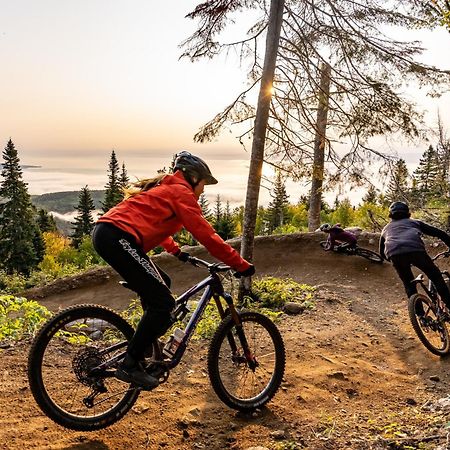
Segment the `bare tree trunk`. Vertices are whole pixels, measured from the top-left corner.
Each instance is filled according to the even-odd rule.
[[[265,140],[271,100],[273,82],[284,8],[284,0],[271,0],[271,4],[266,42],[265,56],[257,107],[250,164],[246,196],[241,254],[246,260],[252,261],[256,220],[263,161]],[[249,292],[251,285],[251,279],[247,278],[242,280],[239,291],[240,299],[244,295],[245,291]]]
[[[320,215],[322,199],[322,190],[324,174],[324,158],[326,139],[326,130],[329,105],[330,78],[331,72],[331,66],[327,63],[323,63],[321,69],[321,76],[319,92],[319,101],[316,122],[316,129],[314,147],[314,158],[308,218],[308,227],[309,231],[315,231],[320,225]]]

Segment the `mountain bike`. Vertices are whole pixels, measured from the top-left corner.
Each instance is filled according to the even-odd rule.
[[[435,286],[430,279],[426,285],[423,273],[421,273],[411,282],[421,286],[426,295],[419,293],[410,296],[408,303],[408,310],[411,323],[413,328],[423,345],[432,353],[439,356],[444,356],[450,353],[450,341],[449,332],[446,324],[449,319],[445,311],[444,304],[439,295]],[[432,258],[433,261],[443,257],[450,256],[449,250],[438,254]],[[450,283],[450,275],[448,271],[441,271],[448,286]]]
[[[377,253],[371,250],[364,248],[360,247],[357,245],[352,247],[347,244],[335,244],[332,249],[335,252],[344,254],[349,255],[355,255],[363,257],[373,262],[378,263],[383,263],[383,258]],[[327,241],[321,241],[320,245],[324,250],[328,250],[330,247],[330,243],[327,239]]]
[[[115,378],[115,370],[124,357],[127,343],[134,334],[134,329],[125,319],[115,312],[103,306],[88,304],[69,307],[49,319],[42,327],[33,341],[28,358],[28,375],[31,391],[38,405],[47,416],[62,426],[79,431],[90,431],[107,427],[122,418],[135,403],[142,389],[125,383]],[[173,323],[189,319],[182,338],[171,354],[163,351],[161,342],[157,339],[148,347],[145,369],[162,383],[167,381],[170,371],[178,365],[197,326],[211,298],[215,301],[221,320],[209,344],[207,363],[210,382],[219,399],[231,408],[242,411],[251,411],[264,405],[275,395],[282,381],[285,367],[285,349],[281,334],[275,324],[267,317],[257,312],[239,310],[235,307],[232,296],[224,291],[223,278],[232,272],[230,267],[222,264],[212,264],[191,256],[188,261],[195,266],[205,268],[210,272],[208,276],[178,297],[172,315]],[[190,318],[186,316],[190,313],[188,299],[202,291],[201,297]],[[170,337],[165,348],[172,346]]]

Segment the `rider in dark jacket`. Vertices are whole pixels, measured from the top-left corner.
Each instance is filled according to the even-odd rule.
[[[450,292],[443,278],[440,270],[434,263],[426,251],[424,243],[421,238],[423,234],[439,238],[450,248],[450,236],[444,231],[418,220],[411,219],[408,204],[398,201],[391,204],[389,210],[389,215],[391,222],[384,227],[381,234],[379,246],[380,255],[385,259],[389,260],[393,263],[394,267],[403,283],[406,292],[409,297],[417,293],[417,285],[411,282],[414,278],[411,268],[412,265],[424,272],[427,276],[434,284],[440,296],[450,311]]]

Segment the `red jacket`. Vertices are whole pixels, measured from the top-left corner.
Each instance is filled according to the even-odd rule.
[[[179,251],[179,247],[173,239],[173,235],[184,227],[202,244],[206,247],[210,254],[238,271],[244,271],[249,267],[249,263],[240,256],[238,252],[226,243],[222,239],[204,217],[193,190],[180,171],[172,175],[168,175],[164,177],[159,185],[125,200],[109,210],[97,221],[112,223],[117,227],[133,236],[146,253],[158,245],[162,246],[170,253],[174,254]]]

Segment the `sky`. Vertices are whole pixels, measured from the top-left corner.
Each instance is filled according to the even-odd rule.
[[[57,0],[0,0],[0,56],[2,63],[0,74],[0,147],[4,148],[9,138],[16,144],[22,164],[40,166],[23,170],[31,194],[80,189],[86,184],[92,189],[102,189],[107,181],[106,171],[112,148],[120,163],[124,162],[132,179],[151,176],[161,167],[168,166],[173,154],[182,149],[187,149],[205,159],[221,184],[207,188],[208,199],[213,200],[218,193],[233,204],[243,204],[247,182],[249,153],[241,147],[233,133],[224,133],[211,143],[199,144],[193,142],[193,136],[201,126],[230,103],[246,84],[245,70],[234,55],[195,63],[179,58],[182,51],[178,45],[194,31],[196,23],[184,17],[199,1],[175,0],[169,3],[146,0],[79,0],[72,2]],[[427,50],[423,61],[444,68],[450,68],[449,33],[442,30],[431,33],[419,33]],[[428,109],[428,122],[433,125],[439,108],[446,127],[450,130],[450,94],[432,102],[414,88],[406,94]],[[409,144],[400,141],[388,144],[380,140],[380,148],[390,145],[411,165],[415,164],[424,148],[424,143]],[[301,194],[299,186],[289,181],[287,188],[291,201],[295,202]],[[270,201],[268,189],[261,190],[261,204]],[[250,22],[244,20],[234,26],[246,30]],[[264,173],[272,174],[268,167]]]

